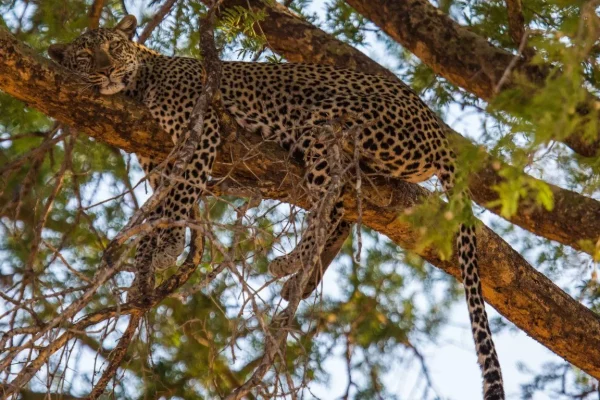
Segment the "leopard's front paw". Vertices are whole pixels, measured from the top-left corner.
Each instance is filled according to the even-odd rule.
[[[174,228],[152,232],[141,239],[136,250],[135,263],[136,276],[127,294],[127,300],[131,301],[138,298],[142,299],[153,293],[155,282],[155,272],[164,270],[175,265],[177,259],[184,249],[185,241],[185,228]]]
[[[153,262],[153,252],[156,247],[156,238],[155,234],[150,234],[141,239],[136,250],[135,261],[135,278],[127,294],[127,301],[134,301],[138,299],[142,299],[149,296],[154,291],[155,278]]]
[[[320,283],[321,282],[322,274],[320,271],[313,271],[312,275],[309,279],[301,294],[301,299],[305,299],[310,297]],[[290,301],[292,294],[297,288],[300,282],[299,280],[300,274],[296,274],[286,281],[281,291],[281,295],[284,300]]]
[[[151,298],[154,291],[155,283],[155,277],[153,269],[151,267],[146,270],[138,270],[135,278],[132,284],[127,293],[126,302],[136,302],[147,303],[151,301]]]
[[[268,270],[271,275],[277,278],[280,278],[294,273],[300,270],[302,266],[300,257],[295,256],[294,251],[291,254],[278,257],[273,260],[269,263]]]
[[[162,271],[175,265],[177,259],[183,252],[185,244],[185,228],[173,228],[171,229],[167,229],[159,233],[156,248],[153,249],[152,260],[153,268],[157,271]]]

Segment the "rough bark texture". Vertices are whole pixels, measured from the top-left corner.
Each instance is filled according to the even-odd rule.
[[[440,75],[457,85],[485,100],[494,98],[496,87],[515,56],[508,52],[489,43],[486,38],[479,36],[458,24],[426,0],[346,0],[350,5],[381,28],[387,34],[418,57]],[[512,71],[524,76],[533,84],[541,85],[546,77],[545,66],[533,65],[520,58]],[[576,152],[587,157],[595,156],[600,146],[600,137],[591,142],[583,140],[581,135],[577,134],[567,138],[563,141]],[[581,104],[577,111],[584,117],[590,108],[589,104]],[[514,83],[509,79],[501,88],[509,88]],[[588,102],[595,101],[590,93]]]
[[[267,15],[265,19],[258,24],[258,32],[263,32],[267,39],[267,44],[273,51],[282,55],[290,62],[308,62],[306,57],[310,57],[310,63],[337,66],[376,75],[382,75],[392,79],[398,79],[392,72],[372,60],[362,52],[348,45],[340,46],[340,42],[332,38],[330,34],[315,27],[284,6],[274,2],[270,4],[260,0],[224,0],[221,8],[225,9],[234,6],[238,6],[246,8],[251,7],[255,10],[262,9]]]
[[[413,53],[440,75],[457,85],[485,100],[492,99],[495,88],[514,55],[489,43],[486,39],[466,29],[452,20],[444,13],[425,0],[402,0],[398,1],[376,0],[372,1],[354,0],[347,0],[347,3],[376,24],[391,37]],[[530,66],[520,61],[515,69],[524,73],[533,82],[541,82],[546,74],[536,66]]]
[[[508,17],[509,27],[509,32],[514,44],[518,47],[523,39],[525,33],[524,28],[525,20],[522,11],[522,7],[521,0],[505,0]]]
[[[573,299],[532,267],[512,248],[487,228],[483,227],[478,233],[484,298],[502,314],[546,347],[596,378],[600,378],[600,317]],[[169,138],[152,123],[152,119],[144,109],[118,96],[107,98],[80,93],[78,85],[64,71],[20,44],[4,30],[0,29],[0,89],[64,123],[69,124],[98,140],[127,150],[164,159],[172,145]],[[214,170],[215,175],[223,176],[227,173],[231,177],[230,186],[241,185],[252,190],[259,190],[263,197],[293,201],[287,197],[303,174],[299,167],[285,160],[287,153],[273,143],[265,143],[257,147],[258,153],[241,163],[249,149],[254,147],[263,140],[257,136],[241,132],[239,138],[224,143]],[[363,222],[408,249],[414,249],[416,236],[411,227],[396,217],[406,208],[416,204],[429,193],[420,186],[399,181],[379,182],[376,187],[363,187],[366,198],[391,197],[390,206],[383,207],[364,201]],[[455,261],[442,261],[433,248],[417,252],[428,261],[458,278],[459,270]],[[354,199],[350,194],[347,198],[348,218],[356,218]]]
[[[395,75],[353,47],[335,38],[322,30],[303,20],[283,6],[276,3],[269,6],[259,0],[225,0],[223,7],[239,6],[246,7],[250,6],[254,10],[263,9],[267,14],[266,20],[260,22],[260,29],[265,35],[272,50],[282,55],[290,61],[332,65],[341,68],[347,68],[366,73],[383,75],[398,81]],[[555,198],[555,207],[551,212],[542,208],[520,207],[516,214],[509,219],[513,223],[536,234],[559,242],[582,251],[581,243],[585,241],[595,243],[600,235],[600,202],[567,190],[551,185]],[[496,213],[500,209],[490,208],[487,204],[498,199],[498,194],[491,188],[503,180],[493,167],[494,161],[490,158],[488,162],[483,164],[481,171],[473,175],[469,185],[474,201]],[[458,133],[447,127],[447,135],[460,146],[471,147],[471,143]],[[492,47],[484,41],[481,45]]]

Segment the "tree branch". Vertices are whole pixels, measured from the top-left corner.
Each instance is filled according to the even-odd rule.
[[[128,348],[138,327],[141,317],[140,312],[132,312],[130,316],[130,320],[126,330],[120,339],[118,344],[115,349],[111,352],[111,358],[108,366],[103,373],[100,379],[93,388],[93,389],[88,398],[94,400],[100,397],[104,392],[107,385],[117,372],[121,365],[127,353]]]
[[[491,100],[495,95],[495,88],[514,58],[514,55],[489,43],[486,38],[477,35],[454,21],[447,15],[436,8],[428,0],[347,0],[348,4],[377,25],[387,34],[426,63],[436,73],[442,76],[452,83],[485,100]],[[550,66],[529,64],[525,58],[519,58],[511,76],[520,75],[526,77],[529,82],[539,87],[543,84]],[[582,156],[594,157],[600,148],[600,135],[591,142],[583,138],[583,133],[576,133],[564,139],[564,143]],[[587,100],[577,107],[577,112],[584,118],[600,99],[588,93]],[[516,82],[509,78],[502,88],[507,89],[515,87]],[[533,95],[534,91],[530,89],[526,93]]]
[[[516,46],[518,46],[522,43],[525,31],[524,25],[525,23],[524,17],[522,11],[522,5],[521,0],[505,0],[508,16],[509,30],[511,38]]]
[[[140,35],[138,41],[142,45],[151,35],[154,30],[164,19],[170,12],[177,0],[167,0],[148,23]]]
[[[570,297],[540,273],[527,264],[523,258],[488,228],[483,228],[478,232],[484,297],[497,310],[538,341],[573,364],[595,377],[600,378],[600,317]],[[157,127],[147,111],[133,102],[119,96],[105,97],[82,93],[74,77],[54,64],[35,54],[0,28],[0,89],[53,117],[80,130],[96,139],[119,147],[125,150],[165,159],[172,145],[168,136]],[[224,143],[214,169],[214,176],[229,176],[227,184],[253,188],[260,191],[263,197],[291,201],[287,196],[303,174],[302,170],[293,163],[284,161],[287,152],[274,143],[264,143],[258,135],[239,132],[239,139]],[[410,226],[396,218],[406,208],[415,206],[428,192],[419,186],[401,181],[377,181],[377,186],[362,188],[366,198],[391,198],[390,206],[381,206],[364,201],[363,223],[389,237],[399,245],[407,249],[414,249],[417,236]],[[434,248],[416,251],[428,261],[457,277],[460,273],[455,260],[442,262]],[[187,271],[182,276],[166,282],[157,289],[157,296],[178,286],[191,272]],[[349,194],[346,201],[348,219],[357,219],[355,199]],[[93,315],[85,319],[85,324],[98,323]],[[256,150],[248,157],[249,148]],[[307,206],[299,201],[299,206]]]
[[[90,8],[88,15],[89,21],[88,26],[90,29],[94,29],[98,28],[102,10],[105,4],[105,0],[94,0]]]

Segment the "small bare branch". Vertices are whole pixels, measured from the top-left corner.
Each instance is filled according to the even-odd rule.
[[[157,12],[144,28],[138,39],[138,43],[144,44],[147,39],[151,36],[153,31],[157,28],[168,15],[171,11],[177,0],[167,0],[159,9]]]
[[[112,357],[108,366],[105,370],[101,378],[95,386],[89,396],[89,399],[94,400],[102,395],[109,381],[113,378],[121,364],[127,352],[129,346],[138,327],[141,317],[140,312],[133,312],[130,316],[130,320],[127,328],[115,349],[111,353]]]

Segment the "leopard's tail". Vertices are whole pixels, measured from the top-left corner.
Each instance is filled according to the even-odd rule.
[[[465,192],[457,194],[470,214],[469,218],[470,222],[461,224],[457,239],[458,259],[464,286],[471,324],[472,333],[483,378],[483,384],[484,400],[505,400],[502,375],[497,353],[493,341],[485,308],[479,271],[477,251],[477,244],[475,228],[472,224],[472,211],[469,197]],[[439,175],[445,189],[449,196],[453,186],[453,167],[448,173]]]
[[[476,236],[474,227],[462,224],[457,239],[458,256],[463,280],[473,336],[479,363],[483,377],[484,400],[505,400],[501,369],[489,325],[484,303],[478,264]]]

